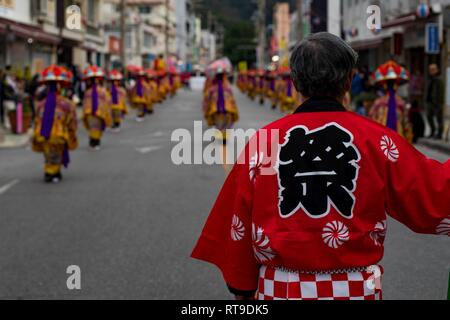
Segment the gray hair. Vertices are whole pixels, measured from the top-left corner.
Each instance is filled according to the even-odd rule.
[[[343,40],[336,36],[326,32],[321,32],[309,36],[297,45],[292,54],[290,63],[293,81],[296,88],[304,97],[324,97],[337,98],[345,95],[346,87],[358,60],[358,54]]]

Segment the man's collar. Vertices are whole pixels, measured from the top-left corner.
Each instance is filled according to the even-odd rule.
[[[303,104],[298,107],[294,114],[304,113],[319,112],[347,112],[346,108],[342,104],[331,98],[323,98],[313,97],[315,98],[310,98],[303,103]]]

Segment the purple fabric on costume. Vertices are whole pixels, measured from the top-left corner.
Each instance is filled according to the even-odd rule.
[[[169,76],[170,85],[173,86],[174,82],[174,76],[172,75]]]
[[[397,131],[397,105],[395,89],[394,89],[393,85],[389,85],[388,91],[389,91],[388,112],[387,123],[387,127],[395,131]]]
[[[92,115],[95,116],[96,116],[99,104],[98,96],[97,85],[95,82],[92,87]]]
[[[49,84],[49,89],[46,100],[45,105],[41,128],[41,135],[47,140],[51,139],[50,138],[53,125],[56,106],[57,100],[57,92],[56,83]]]
[[[143,96],[143,90],[142,79],[140,78],[137,79],[136,91],[138,96],[142,98]]]
[[[270,89],[271,91],[275,91],[275,79],[271,79],[270,82]]]
[[[116,86],[115,83],[112,83],[111,93],[112,95],[112,101],[114,105],[117,105],[119,102],[118,91]]]
[[[226,113],[225,104],[225,100],[223,84],[223,78],[222,80],[221,78],[217,80],[218,91],[218,95],[217,106],[218,113]]]
[[[259,84],[260,88],[264,88],[264,79],[262,76],[260,79],[260,83]]]
[[[287,81],[287,95],[288,97],[292,97],[292,82],[290,78],[285,80]]]
[[[65,145],[63,153],[63,164],[65,168],[68,168],[70,162],[70,158],[68,146],[66,145]]]

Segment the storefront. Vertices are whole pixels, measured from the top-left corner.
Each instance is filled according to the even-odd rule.
[[[0,39],[5,45],[0,46],[0,66],[3,67],[10,65],[17,70],[23,70],[24,67],[31,67],[32,72],[39,72],[44,67],[50,64],[54,61],[56,45],[60,42],[59,37],[44,32],[40,26],[35,26],[14,22],[6,19],[0,18]]]

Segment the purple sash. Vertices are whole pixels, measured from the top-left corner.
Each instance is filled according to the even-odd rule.
[[[119,102],[118,91],[116,86],[115,83],[112,83],[111,93],[112,95],[112,101],[114,105],[117,105]]]
[[[66,144],[64,148],[63,155],[63,164],[65,168],[68,168],[70,161],[69,150],[67,144]]]
[[[275,79],[271,79],[270,84],[270,90],[274,92],[275,90]]]
[[[136,91],[138,96],[142,98],[143,96],[143,90],[142,79],[140,78],[137,79]]]
[[[49,86],[49,91],[47,95],[42,122],[40,134],[47,140],[51,139],[50,138],[53,125],[56,106],[57,98],[56,87],[56,83],[51,83]]]
[[[218,94],[217,107],[218,113],[226,113],[225,105],[225,101],[223,83],[223,79],[219,79],[217,80],[218,90]]]
[[[97,87],[97,83],[94,82],[93,86],[92,87],[92,115],[95,116],[96,116],[99,104],[98,95]]]
[[[285,80],[287,81],[287,95],[288,97],[292,97],[292,82],[290,78]]]
[[[397,131],[397,105],[395,89],[394,89],[393,85],[389,85],[389,89],[388,87],[389,92],[388,111],[387,123],[387,127],[395,131]]]

